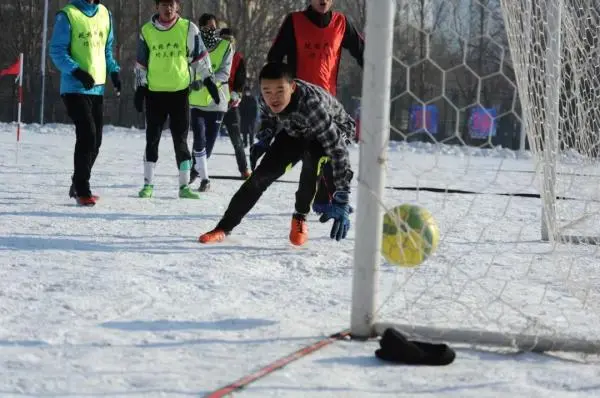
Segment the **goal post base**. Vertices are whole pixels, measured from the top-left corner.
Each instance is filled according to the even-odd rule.
[[[460,329],[449,329],[382,322],[373,324],[373,329],[379,337],[389,328],[394,328],[409,338],[437,342],[511,348],[527,352],[572,352],[590,354],[600,354],[600,340],[587,340],[556,335],[552,336],[539,336],[523,334],[508,334],[497,332]]]

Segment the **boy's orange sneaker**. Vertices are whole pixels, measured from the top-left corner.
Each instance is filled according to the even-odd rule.
[[[95,205],[96,203],[96,199],[92,196],[81,196],[76,198],[77,203],[79,206],[83,206],[90,207]]]
[[[289,238],[291,243],[297,246],[301,246],[307,241],[308,237],[308,227],[306,223],[306,219],[304,215],[295,213],[292,218]]]
[[[202,235],[197,239],[201,243],[215,243],[220,242],[224,240],[227,234],[223,230],[219,229],[215,229],[213,230],[208,232]]]

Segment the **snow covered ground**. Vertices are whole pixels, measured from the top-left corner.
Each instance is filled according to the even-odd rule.
[[[154,199],[144,201],[136,197],[142,182],[143,133],[139,130],[107,127],[91,185],[102,198],[95,208],[79,208],[68,198],[74,137],[71,125],[26,126],[17,152],[14,125],[0,124],[0,397],[199,397],[302,347],[349,326],[355,224],[348,239],[340,243],[328,239],[330,225],[321,225],[313,214],[310,219],[310,242],[303,248],[292,247],[287,240],[296,184],[276,182],[230,238],[221,244],[205,246],[195,242],[199,234],[214,227],[241,181],[214,179],[213,190],[198,201],[177,199],[177,172],[169,134],[165,134],[160,150]],[[552,246],[539,242],[540,199],[496,194],[501,193],[537,193],[531,157],[499,149],[486,150],[398,144],[390,146],[388,185],[459,189],[488,193],[481,195],[386,190],[386,206],[413,201],[430,209],[440,224],[443,238],[435,256],[412,271],[383,264],[380,283],[380,319],[408,323],[534,333],[559,333],[600,340],[600,271],[597,248],[585,246]],[[276,372],[235,394],[241,397],[585,397],[600,396],[600,360],[590,357],[506,353],[456,346],[457,360],[444,368],[392,366],[375,359],[376,342],[339,341]],[[213,175],[238,175],[229,140],[219,140],[209,166]],[[597,200],[597,177],[567,176],[564,194]],[[573,201],[566,208],[586,214],[595,214],[593,201]],[[583,174],[599,174],[596,166],[564,165]],[[295,182],[300,168],[296,168],[281,179]],[[358,163],[358,148],[352,148],[353,165]]]

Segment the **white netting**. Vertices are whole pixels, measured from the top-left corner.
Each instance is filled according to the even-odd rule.
[[[598,47],[600,20],[600,5],[594,1],[579,0],[573,1],[544,0],[522,1],[508,0],[503,3],[503,7],[516,77],[524,109],[523,120],[528,132],[534,155],[541,172],[543,185],[540,189],[545,211],[544,220],[548,238],[566,240],[596,239],[600,237],[598,192],[600,172],[598,166],[600,122],[600,52]],[[585,199],[573,203],[572,198]]]
[[[395,26],[391,91],[391,142],[386,150],[402,152],[403,163],[388,163],[384,205],[387,209],[402,203],[415,203],[428,209],[436,218],[442,232],[437,253],[418,268],[404,269],[383,265],[378,288],[377,319],[433,329],[432,335],[445,340],[454,330],[470,330],[481,336],[487,331],[509,336],[525,335],[559,345],[568,341],[600,341],[600,259],[597,246],[567,244],[562,240],[542,241],[540,226],[543,212],[551,239],[562,232],[583,237],[600,237],[598,143],[600,113],[597,46],[598,14],[591,2],[579,0],[557,6],[549,0],[464,1],[460,0],[398,0]],[[382,151],[374,142],[374,135],[363,123],[361,151]],[[554,21],[558,21],[562,47],[549,40]],[[561,11],[562,19],[549,20],[548,8]],[[365,68],[377,68],[377,60],[365,59]],[[558,47],[560,56],[555,61],[549,54]],[[472,334],[464,333],[465,343],[474,342]],[[584,347],[584,351],[596,351],[599,347]],[[378,45],[367,38],[367,45]]]

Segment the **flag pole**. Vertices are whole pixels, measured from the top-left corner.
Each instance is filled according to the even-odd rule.
[[[17,78],[19,80],[18,97],[18,103],[17,124],[17,142],[21,141],[20,140],[21,120],[21,116],[23,97],[23,60],[23,53],[20,53],[19,62],[20,63],[19,68],[19,74]]]
[[[17,121],[17,131],[16,144],[17,148],[16,153],[16,162],[18,165],[19,159],[20,140],[21,126],[21,119],[23,96],[23,69],[24,57],[23,53],[20,53],[19,58],[19,74],[17,78],[19,82],[18,93],[18,98]]]
[[[41,67],[42,82],[41,83],[41,93],[40,116],[40,124],[43,125],[44,123],[44,109],[45,101],[46,69],[46,53],[47,37],[48,23],[49,1],[45,0],[44,3],[44,9],[42,41]]]

